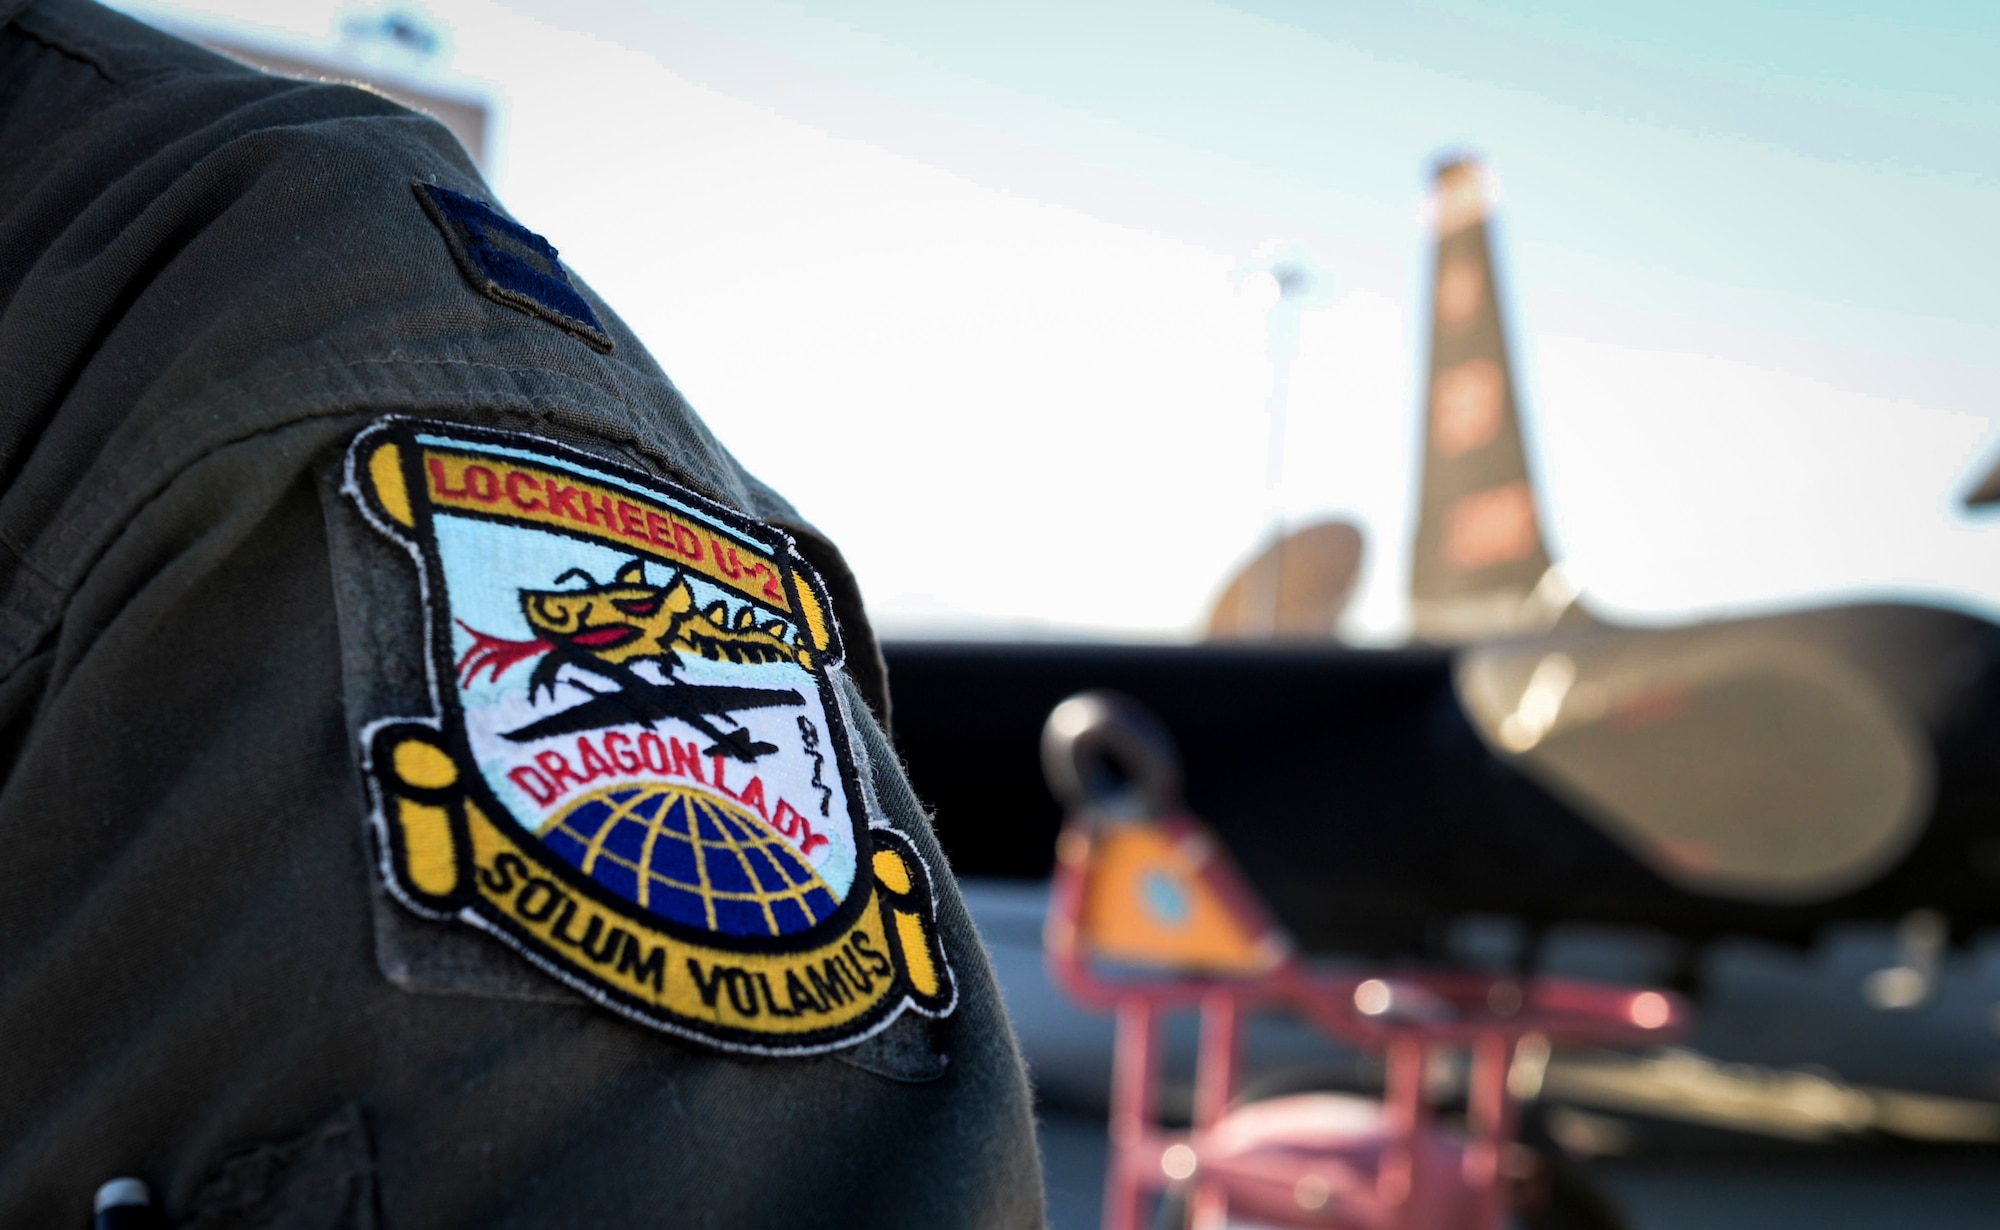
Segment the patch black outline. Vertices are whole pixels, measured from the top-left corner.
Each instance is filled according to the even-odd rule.
[[[347,448],[341,488],[374,528],[408,553],[416,564],[424,622],[426,679],[432,714],[369,721],[361,732],[362,767],[371,793],[371,820],[384,882],[400,903],[422,917],[464,922],[493,934],[537,967],[604,1006],[651,1027],[727,1050],[768,1055],[810,1055],[854,1045],[886,1028],[906,1009],[939,1019],[956,1008],[956,979],[938,933],[935,888],[930,869],[909,838],[882,819],[847,725],[854,719],[832,676],[844,666],[844,650],[834,610],[824,584],[786,531],[738,513],[695,491],[621,463],[534,434],[390,415],[359,431]],[[410,498],[411,527],[380,504],[372,482],[363,482],[357,472],[383,443],[398,443],[405,491],[427,490],[419,465],[422,449],[457,450],[417,442],[426,433],[468,445],[512,449],[588,479],[590,471],[713,520],[782,565],[790,621],[809,642],[812,632],[796,586],[809,585],[828,641],[811,668],[828,725],[825,734],[847,798],[856,856],[855,879],[834,912],[805,930],[780,936],[740,936],[697,928],[649,913],[642,924],[705,950],[774,956],[811,952],[855,927],[868,909],[883,908],[885,930],[899,909],[919,916],[938,990],[930,996],[916,990],[901,942],[888,944],[893,983],[877,1004],[853,1020],[818,1031],[778,1034],[728,1027],[671,1014],[588,975],[492,905],[471,885],[476,866],[459,875],[454,891],[440,897],[421,890],[407,862],[405,844],[393,839],[387,812],[393,798],[438,808],[447,815],[454,851],[471,851],[467,796],[499,825],[518,823],[476,769],[455,687],[442,687],[439,678],[455,679],[449,609],[428,499]],[[392,776],[392,749],[414,739],[443,752],[459,773],[453,784],[431,790]],[[535,870],[614,915],[639,917],[641,910],[553,855],[535,854]],[[893,890],[876,875],[873,856],[884,849],[899,855],[912,883],[906,893]],[[604,539],[544,524],[536,529],[603,547]],[[704,576],[767,609],[768,598]],[[635,545],[633,553],[678,568],[656,550]],[[452,513],[496,522],[468,510]],[[531,831],[524,844],[540,844]]]

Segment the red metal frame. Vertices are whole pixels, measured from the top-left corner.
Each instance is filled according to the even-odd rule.
[[[1091,822],[1074,818],[1062,834],[1044,942],[1054,980],[1074,999],[1117,1017],[1104,1230],[1139,1230],[1150,1194],[1184,1183],[1194,1230],[1220,1230],[1232,1211],[1266,1224],[1339,1227],[1345,1230],[1498,1230],[1509,1206],[1508,1163],[1516,1144],[1518,1100],[1508,1083],[1521,1044],[1623,1046],[1665,1042],[1685,1030],[1688,1009],[1679,998],[1660,991],[1454,971],[1367,973],[1316,971],[1306,966],[1223,858],[1198,859],[1202,881],[1273,953],[1270,971],[1245,978],[1152,970],[1103,975],[1079,938],[1092,840]],[[1289,1010],[1335,1038],[1384,1052],[1386,1077],[1378,1122],[1360,1128],[1278,1122],[1284,1117],[1236,1107],[1241,1029],[1248,1012]],[[1155,1103],[1159,1074],[1159,1020],[1171,1011],[1196,1011],[1201,1019],[1192,1125],[1184,1132],[1161,1126]],[[1469,1052],[1465,1128],[1440,1124],[1425,1088],[1425,1073],[1435,1055]],[[1147,821],[1185,840],[1209,841],[1197,824],[1182,815]]]

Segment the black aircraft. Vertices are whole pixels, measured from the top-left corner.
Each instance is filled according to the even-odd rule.
[[[724,731],[708,717],[731,720],[734,711],[805,703],[797,690],[698,684],[676,677],[684,654],[737,663],[779,663],[798,655],[781,620],[758,625],[753,607],[740,606],[733,621],[723,600],[699,611],[687,576],[677,575],[667,586],[648,583],[644,560],[634,558],[621,567],[612,582],[599,584],[586,570],[571,568],[556,578],[555,585],[580,580],[582,588],[520,591],[521,608],[535,639],[521,641],[488,635],[460,622],[473,641],[457,668],[468,682],[484,669],[495,679],[513,662],[544,654],[528,680],[529,700],[544,692],[553,697],[567,670],[570,684],[590,697],[503,735],[518,743],[624,723],[650,724],[669,718],[680,720],[714,740],[704,755],[725,755],[748,764],[776,749],[775,745],[751,739],[744,728]],[[632,669],[640,662],[652,663],[664,678],[655,683]],[[593,676],[610,685],[608,691],[587,686],[575,676]]]
[[[1955,939],[2000,922],[2000,628],[1962,611],[1904,603],[1845,605],[1666,629],[1618,628],[1588,614],[1549,556],[1539,525],[1495,286],[1479,169],[1457,160],[1437,171],[1435,270],[1423,495],[1411,588],[1419,645],[1381,652],[1304,641],[1167,646],[902,642],[888,645],[896,734],[917,791],[939,814],[939,835],[960,875],[1038,878],[1050,870],[1059,816],[1039,774],[1036,739],[1049,709],[1072,692],[1109,687],[1136,698],[1167,722],[1184,754],[1188,803],[1211,823],[1284,921],[1309,948],[1379,953],[1429,952],[1457,915],[1496,913],[1538,925],[1579,920],[1642,925],[1680,937],[1691,957],[1717,936],[1744,935],[1805,944],[1832,922],[1924,918]]]
[[[594,662],[590,668],[615,681],[619,686],[502,735],[513,742],[530,742],[548,737],[630,723],[652,724],[664,719],[682,720],[716,741],[703,755],[725,755],[748,764],[777,749],[773,744],[750,740],[745,729],[723,730],[706,719],[710,716],[731,717],[735,712],[753,708],[804,705],[804,700],[796,690],[694,684],[670,677],[663,683],[654,683],[631,671]]]

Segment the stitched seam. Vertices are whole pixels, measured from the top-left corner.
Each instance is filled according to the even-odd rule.
[[[31,614],[17,610],[9,612],[30,629],[32,634],[6,650],[8,658],[0,672],[0,677],[11,674],[28,651],[60,620],[60,615],[70,596],[73,586],[54,578],[23,554],[21,561],[47,588],[44,608]],[[175,479],[189,467],[184,464],[173,468],[134,510],[134,518],[162,497]],[[113,548],[123,533],[122,529],[111,535],[79,570],[78,577],[87,574],[100,556]],[[291,425],[287,423],[253,430],[239,437],[225,442],[212,451]],[[83,531],[78,526],[89,519],[80,515],[52,545],[66,544]],[[95,500],[83,511],[94,511],[100,501]]]
[[[57,54],[87,66],[108,84],[118,85],[122,82],[96,57],[80,49],[68,45],[41,31],[35,29],[19,18],[27,16],[25,10],[10,23],[0,22],[29,41]]]
[[[315,364],[274,372],[227,390],[213,402],[195,403],[210,412],[253,396],[257,391],[301,375],[330,371],[350,371],[379,366],[446,366],[485,369],[514,375],[553,374],[541,369],[514,368],[505,365],[454,359],[419,359],[393,356],[380,360],[352,360]],[[97,492],[69,523],[72,528],[53,541],[52,546],[67,549],[76,535],[85,532],[91,519],[145,465],[158,463],[160,438],[179,434],[171,424],[164,423],[151,436],[136,442],[130,460],[100,485]],[[524,394],[530,406],[545,401],[583,411],[587,407],[563,394]],[[293,422],[339,414],[365,412],[365,406],[348,406],[307,410]],[[191,455],[188,461],[170,468],[174,475],[206,453],[249,437],[231,437]],[[589,381],[579,381],[629,411],[637,409],[612,390]],[[394,403],[398,393],[381,394],[384,403]],[[253,435],[283,424],[253,430]]]
[[[211,447],[182,464],[173,467],[133,511],[132,521],[138,520],[145,510],[162,499],[175,480],[196,462],[223,449],[312,420],[345,414],[366,413],[350,407],[309,413],[299,418],[252,429],[217,442]],[[22,622],[28,622],[34,633],[11,650],[1,676],[11,675],[34,645],[57,623],[73,592],[73,585],[56,581],[37,568],[35,572],[47,585],[52,598],[47,609]],[[119,531],[109,536],[81,567],[77,577],[85,576],[100,557],[115,548],[127,527],[120,527]]]
[[[70,520],[68,528],[48,544],[60,557],[78,561],[75,577],[65,579],[51,574],[19,548],[14,551],[54,598],[46,608],[22,619],[32,633],[11,647],[0,645],[6,660],[0,666],[0,678],[12,673],[26,653],[58,621],[76,578],[85,574],[121,537],[116,532],[85,557],[77,547],[113,494],[125,489],[128,474],[138,470],[142,462],[158,462],[148,440],[140,441],[132,459],[99,486],[98,493]],[[200,448],[164,470],[148,495],[133,509],[133,520],[159,499],[178,476],[205,457],[227,448],[301,423],[346,415],[386,411],[396,400],[392,393],[375,406],[350,404],[308,409],[280,423],[268,424],[205,441]],[[553,375],[550,371],[459,359],[422,359],[394,356],[383,359],[313,364],[272,373],[230,390],[206,408],[211,410],[254,394],[258,389],[307,373],[396,365],[477,368],[517,375]],[[709,494],[710,483],[689,473],[685,467],[629,434],[629,444],[675,478]],[[561,394],[523,394],[525,406],[502,408],[536,410],[551,406],[587,412],[589,404]],[[589,380],[560,376],[580,383],[628,410],[636,410],[626,398]],[[155,436],[172,434],[164,427]]]
[[[0,531],[0,548],[4,548],[17,564],[32,574],[45,584],[54,585],[58,582],[30,556],[28,546],[15,540],[12,535],[4,531]]]

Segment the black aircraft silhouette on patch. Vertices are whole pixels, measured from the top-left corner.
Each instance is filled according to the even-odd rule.
[[[776,620],[760,626],[746,604],[731,623],[725,603],[719,601],[700,612],[685,574],[664,587],[646,583],[643,561],[634,558],[621,568],[612,584],[600,584],[583,569],[571,569],[554,579],[557,586],[579,577],[587,587],[567,590],[521,590],[522,609],[537,638],[523,642],[490,636],[460,623],[475,641],[457,665],[464,682],[486,668],[494,679],[519,660],[545,654],[528,681],[530,700],[546,689],[552,696],[561,671],[567,665],[615,684],[613,689],[503,735],[516,743],[635,722],[648,725],[670,718],[685,722],[715,741],[703,754],[722,755],[747,763],[778,749],[773,744],[751,740],[745,728],[725,731],[708,719],[747,709],[805,704],[798,690],[693,684],[674,678],[682,653],[737,663],[807,662],[805,651],[787,642],[785,624]],[[639,661],[657,662],[666,682],[649,681],[631,668]]]

